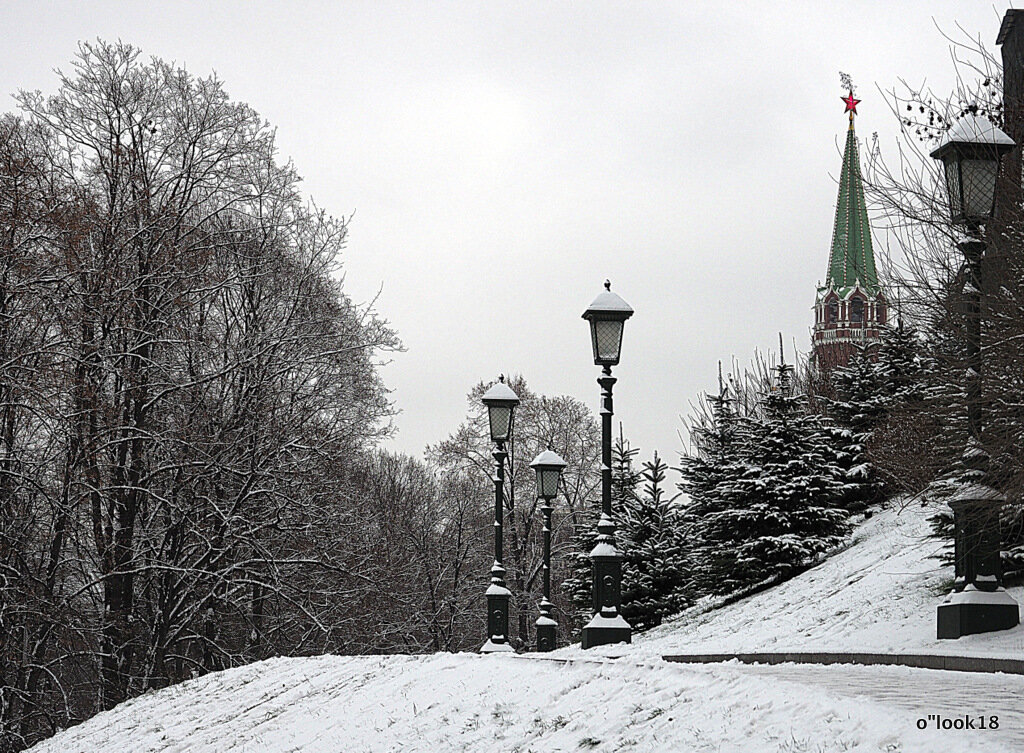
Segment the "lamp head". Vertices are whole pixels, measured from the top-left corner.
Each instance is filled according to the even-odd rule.
[[[505,376],[501,375],[496,383],[481,397],[488,411],[491,441],[505,443],[509,438],[512,431],[514,412],[520,401],[517,395],[504,381]]]
[[[993,216],[996,191],[996,181],[1001,157],[1015,147],[1015,142],[1006,134],[985,117],[980,115],[965,115],[958,120],[943,137],[938,146],[931,153],[931,157],[940,160],[943,164],[952,221],[957,224],[974,225],[983,223]]]
[[[598,295],[582,315],[590,324],[594,361],[596,365],[610,367],[619,363],[624,325],[625,321],[634,313],[632,307],[619,296],[610,290],[611,282],[605,281],[605,290]]]

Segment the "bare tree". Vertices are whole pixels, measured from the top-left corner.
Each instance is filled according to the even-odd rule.
[[[971,433],[986,457],[985,480],[1005,494],[1009,504],[1003,516],[1019,519],[1024,483],[1024,405],[1019,398],[1022,363],[1020,343],[1024,337],[1024,223],[1021,205],[1021,164],[1019,147],[1006,158],[999,178],[995,218],[984,224],[985,251],[973,271],[958,246],[963,231],[951,223],[941,166],[928,155],[947,128],[965,114],[982,114],[1019,139],[1023,133],[1019,93],[1005,102],[1002,62],[977,38],[962,32],[949,40],[957,81],[954,91],[938,93],[902,82],[886,96],[903,129],[897,153],[883,157],[877,146],[869,150],[868,195],[881,225],[896,251],[888,266],[900,295],[902,315],[925,334],[935,367],[929,381],[926,405],[911,415],[897,419],[879,439],[888,443],[880,449],[893,477],[915,480],[915,488],[930,479],[934,497],[976,472],[963,457]],[[968,364],[965,330],[972,317],[980,319],[981,376],[969,388],[965,376]],[[1010,569],[1024,570],[1024,552],[1019,527],[1005,527],[1004,550],[1010,550]],[[909,430],[912,443],[928,452],[902,453],[890,446]],[[972,410],[981,431],[969,432],[966,408]]]
[[[533,619],[536,615],[542,562],[540,523],[533,470],[528,465],[543,449],[552,449],[567,462],[563,474],[563,493],[556,499],[552,540],[553,600],[559,613],[568,616],[574,612],[569,600],[561,594],[558,584],[567,574],[568,563],[560,556],[570,550],[577,520],[586,510],[600,483],[600,428],[589,408],[577,399],[566,396],[545,397],[534,394],[520,375],[507,380],[521,400],[516,412],[514,436],[508,446],[510,470],[506,476],[505,540],[509,587],[513,594],[512,639],[520,645],[529,645]],[[429,459],[446,473],[465,473],[476,480],[479,509],[486,510],[493,499],[493,467],[486,412],[479,399],[491,384],[479,383],[468,395],[468,419],[445,440],[427,449]],[[490,520],[478,536],[489,541],[492,534]]]
[[[229,101],[218,79],[199,79],[158,59],[147,62],[128,44],[85,43],[55,96],[21,93],[22,116],[0,120],[0,515],[2,749],[15,749],[142,690],[275,653],[305,653],[343,645],[336,637],[359,619],[358,611],[337,608],[374,587],[350,535],[357,530],[352,476],[389,425],[391,407],[376,369],[377,354],[400,346],[394,334],[369,306],[357,306],[343,293],[339,268],[348,224],[301,200],[293,167],[277,164],[273,129],[248,106]]]

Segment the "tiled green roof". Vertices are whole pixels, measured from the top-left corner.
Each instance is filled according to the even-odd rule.
[[[874,296],[879,290],[861,175],[857,143],[851,117],[844,152],[829,264],[824,287],[832,286],[837,289],[850,288],[859,283],[862,289]]]

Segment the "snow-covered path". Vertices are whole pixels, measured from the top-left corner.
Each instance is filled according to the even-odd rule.
[[[949,719],[962,718],[968,713],[977,723],[979,717],[997,716],[999,728],[990,730],[952,730],[944,732],[948,750],[961,750],[965,741],[979,736],[990,742],[999,742],[1011,750],[1024,751],[1024,706],[1020,701],[1024,696],[1024,676],[1016,675],[953,672],[902,667],[868,667],[845,665],[817,665],[795,664],[767,665],[730,665],[740,672],[793,685],[795,693],[819,688],[841,698],[849,698],[853,704],[863,699],[891,710],[902,710],[911,724],[922,718],[928,723],[928,714],[937,714]]]
[[[273,660],[218,673],[131,700],[35,747],[33,753],[211,753],[223,751],[265,753],[364,753],[402,752],[545,753],[593,751],[756,753],[858,751],[893,753],[956,751],[1021,751],[1008,734],[919,731],[915,724],[920,712],[905,705],[924,686],[931,693],[949,694],[985,685],[990,678],[961,673],[919,671],[921,681],[901,679],[896,694],[886,699],[853,693],[841,680],[831,682],[784,667],[761,668],[733,665],[680,665],[625,658],[613,661],[575,660],[565,663],[525,657],[462,654],[409,657],[324,657]]]

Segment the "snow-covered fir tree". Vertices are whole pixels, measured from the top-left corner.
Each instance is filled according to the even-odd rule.
[[[715,395],[705,394],[703,405],[708,408],[699,414],[689,429],[693,451],[681,457],[683,478],[680,488],[690,499],[692,509],[706,510],[708,505],[712,504],[714,490],[730,470],[730,460],[736,455],[734,443],[737,432],[737,416],[732,393],[723,380],[719,362],[719,392]]]
[[[737,418],[725,410],[724,399],[705,441],[710,441],[696,458],[684,458],[682,488],[692,497],[685,514],[695,543],[694,570],[701,592],[723,594],[790,573],[841,542],[848,529],[848,514],[841,504],[848,490],[844,472],[835,462],[823,419],[802,409],[802,399],[792,394],[792,366],[783,363],[775,369],[775,378],[766,383],[759,412]]]
[[[833,460],[844,473],[847,481],[847,490],[842,503],[848,510],[857,512],[882,500],[884,493],[877,469],[869,460],[866,450],[872,431],[884,413],[885,398],[880,381],[881,372],[876,362],[878,349],[877,345],[853,348],[847,365],[834,369],[830,376],[834,398],[827,401],[827,411],[832,420],[824,425],[829,438],[828,446],[833,450]]]
[[[668,498],[664,485],[668,467],[655,451],[652,460],[644,462],[642,473],[643,487],[622,510],[620,534],[623,552],[622,614],[638,632],[660,625],[663,618],[679,611],[688,604],[686,552],[681,510],[677,502],[678,494]]]
[[[937,385],[934,364],[916,328],[905,326],[901,316],[896,327],[884,329],[877,344],[854,351],[847,366],[834,369],[830,376],[832,398],[822,400],[824,411],[836,426],[831,431],[837,450],[837,462],[847,473],[851,488],[845,505],[854,512],[900,493],[918,493],[940,472],[949,454],[942,447],[962,448],[963,426],[951,404],[958,401],[961,390],[950,391]]]
[[[704,394],[701,409],[690,426],[691,451],[681,456],[681,480],[679,487],[688,500],[682,513],[682,523],[687,540],[687,547],[691,564],[690,590],[692,598],[716,591],[716,573],[726,566],[719,563],[724,556],[717,542],[709,541],[703,536],[705,523],[712,516],[725,510],[726,503],[719,491],[727,481],[741,474],[746,467],[740,436],[745,418],[738,415],[735,391],[723,381],[719,362],[719,389],[716,395]]]
[[[632,447],[621,431],[612,448],[612,517],[616,527],[616,544],[623,557],[621,613],[637,632],[659,625],[663,618],[680,610],[686,605],[688,596],[684,580],[686,574],[684,540],[681,513],[675,497],[666,497],[664,483],[667,466],[657,453],[637,471],[635,462],[640,449]],[[576,620],[582,626],[592,617],[591,565],[589,554],[596,541],[596,523],[600,513],[600,504],[595,502],[589,511],[582,529],[577,527],[577,542],[572,561],[573,576],[564,583],[578,609]]]

